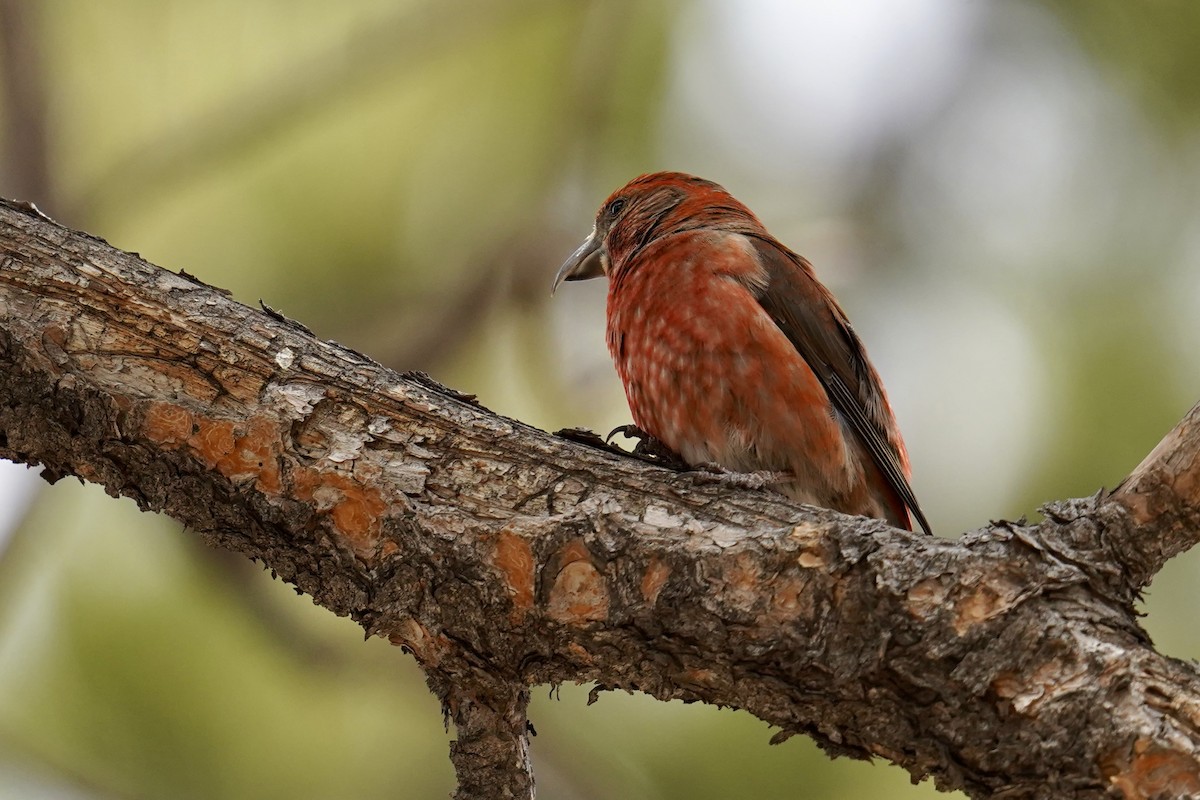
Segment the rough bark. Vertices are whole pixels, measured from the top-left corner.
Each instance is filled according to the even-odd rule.
[[[794,505],[767,492],[742,492],[556,437],[495,414],[420,375],[398,375],[269,311],[251,309],[186,275],[168,272],[13,204],[0,205],[0,456],[42,466],[48,479],[74,474],[178,519],[212,543],[261,560],[320,604],[409,650],[421,664],[459,732],[452,754],[463,797],[532,797],[524,717],[528,686],[571,680],[741,708],[781,728],[778,740],[803,731],[834,754],[886,758],[946,789],[962,788],[975,797],[1156,798],[1200,793],[1200,673],[1155,651],[1135,619],[1135,595],[1167,558],[1196,541],[1196,410],[1115,494],[1053,504],[1040,525],[1000,522],[948,542],[893,529],[880,522]]]
[[[1111,545],[1121,551],[1115,559],[1126,571],[1130,583],[1139,588],[1144,587],[1170,558],[1189,549],[1200,541],[1200,445],[1200,404],[1197,404],[1114,491],[1112,499],[1125,507],[1135,524],[1111,539]],[[1147,536],[1145,528],[1153,532]]]

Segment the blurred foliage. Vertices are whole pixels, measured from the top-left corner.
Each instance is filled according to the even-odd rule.
[[[1200,50],[1196,46],[1196,32],[1200,30],[1200,4],[1183,0],[1153,0],[1136,4],[1113,0],[1047,0],[1046,4],[1071,28],[1084,48],[1093,55],[1099,67],[1112,73],[1119,85],[1139,97],[1146,107],[1161,123],[1165,132],[1176,132],[1186,139],[1192,138],[1200,121]]]
[[[679,167],[722,181],[813,263],[849,309],[889,387],[914,459],[916,487],[937,529],[945,535],[1117,483],[1200,395],[1200,257],[1197,8],[1193,2],[907,0],[904,4],[605,0],[359,0],[345,5],[309,0],[0,1],[0,193],[34,200],[55,218],[283,312],[398,369],[422,368],[501,412],[547,428],[579,424],[605,431],[628,417],[602,344],[603,286],[574,284],[549,303],[548,282],[608,192],[638,172]],[[176,525],[67,480],[40,493],[28,514],[20,513],[21,469],[1,471],[0,538],[0,797],[440,797],[453,785],[441,715],[410,658],[295,596],[256,567],[209,552]],[[896,767],[829,760],[802,736],[769,748],[770,730],[748,715],[615,693],[586,708],[587,686],[537,690],[532,708],[539,787],[546,798],[931,797]],[[1149,592],[1147,627],[1167,653],[1200,657],[1194,594],[1200,556],[1175,559]]]

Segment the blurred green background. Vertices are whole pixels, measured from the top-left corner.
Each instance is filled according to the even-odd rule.
[[[604,431],[629,419],[603,344],[603,285],[570,284],[551,302],[548,283],[607,193],[640,172],[680,168],[719,181],[755,210],[775,234],[811,259],[853,318],[886,382],[913,456],[916,489],[935,527],[946,536],[1117,483],[1200,396],[1200,5],[1191,0],[1051,0],[650,1],[628,0],[207,0],[0,0],[0,195],[35,201],[54,218],[276,309],[397,369],[423,369],[501,412],[549,429],[577,424]],[[0,798],[435,798],[453,788],[441,716],[410,657],[312,605],[246,562],[205,548],[176,524],[70,480],[46,489],[24,468],[0,463]],[[769,729],[748,715],[613,693],[585,708],[586,686],[536,690],[534,755],[543,798],[908,798],[935,794],[890,765],[827,760],[802,736],[768,748]],[[1196,554],[1173,561],[1148,593],[1146,625],[1165,652],[1200,657]]]

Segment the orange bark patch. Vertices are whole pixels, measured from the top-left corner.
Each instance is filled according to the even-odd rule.
[[[1040,665],[1026,674],[1000,673],[990,686],[997,696],[1009,700],[1014,711],[1029,716],[1036,714],[1041,706],[1070,693],[1086,688],[1093,679],[1084,668],[1054,659]]]
[[[645,570],[641,583],[641,591],[643,598],[647,604],[654,605],[671,572],[671,567],[657,558],[652,558]]]
[[[374,554],[379,544],[379,534],[381,530],[381,516],[388,506],[381,492],[375,488],[364,486],[346,475],[334,472],[322,472],[311,469],[302,469],[297,471],[294,482],[295,496],[300,500],[313,503],[318,513],[328,513],[337,531],[341,533],[356,554],[364,557]]]
[[[556,556],[555,561],[561,565],[550,592],[547,612],[552,619],[566,624],[579,625],[606,619],[609,611],[609,596],[606,579],[593,563],[591,554],[582,540],[576,539],[566,545]]]
[[[194,417],[188,410],[180,406],[164,402],[154,402],[148,408],[144,418],[143,433],[150,441],[160,445],[171,445],[176,446],[187,441],[192,434]]]
[[[246,425],[240,427],[232,420],[208,418],[171,403],[155,402],[147,406],[142,422],[142,430],[147,439],[161,446],[177,449],[186,444],[201,462],[232,481],[254,480],[257,490],[276,495],[283,491],[280,478],[279,455],[282,447],[278,426],[267,418],[254,416]]]
[[[586,666],[590,666],[594,665],[594,660],[589,652],[579,644],[574,642],[569,642],[566,648],[571,657],[576,663]]]
[[[408,618],[401,622],[396,633],[391,634],[388,639],[391,644],[407,648],[422,665],[431,666],[436,666],[441,660],[450,647],[449,640],[441,635],[433,635],[423,626],[414,619]]]
[[[956,633],[961,636],[977,623],[985,621],[998,613],[1002,605],[1002,598],[988,585],[978,586],[973,593],[962,599],[956,604],[957,612],[954,623]]]
[[[909,589],[907,596],[909,611],[914,617],[920,620],[926,620],[936,612],[943,604],[947,595],[947,589],[938,578],[930,578],[918,582]]]
[[[1100,766],[1103,773],[1127,800],[1149,800],[1162,797],[1194,797],[1200,795],[1200,765],[1194,756],[1165,748],[1142,737],[1135,742],[1131,752],[1113,752],[1101,760]]]
[[[224,462],[218,464],[218,469],[229,469],[231,476],[238,473],[255,478],[257,488],[269,494],[277,494],[282,490],[278,457],[282,446],[278,427],[264,418],[257,417],[251,419],[247,432],[236,440],[234,452],[230,454]]]
[[[59,352],[65,351],[69,337],[67,331],[56,325],[51,325],[43,330],[42,339],[44,345],[49,344]]]
[[[282,490],[278,456],[282,446],[277,426],[265,418],[253,417],[244,431],[239,431],[231,421],[195,417],[194,428],[195,432],[187,441],[202,459],[231,481],[253,480],[257,489],[276,496]]]
[[[535,572],[533,555],[529,544],[526,539],[507,530],[502,530],[497,537],[493,553],[493,563],[503,576],[507,590],[513,600],[513,608],[509,619],[515,624],[522,622],[527,612],[532,608],[534,601],[534,586]]]
[[[802,567],[809,569],[814,569],[826,566],[827,562],[821,552],[817,550],[805,550],[800,552],[797,558],[797,563]]]
[[[676,682],[685,687],[705,689],[718,685],[719,677],[715,671],[702,668],[692,668],[676,675]]]
[[[201,417],[196,420],[195,432],[188,438],[188,443],[208,466],[213,467],[233,451],[236,441],[233,422],[228,420],[217,420]]]
[[[825,529],[807,524],[802,524],[793,527],[789,533],[789,537],[800,542],[802,546],[797,556],[797,564],[806,569],[817,569],[825,567],[833,560],[827,550],[828,542],[823,533]]]
[[[770,617],[781,622],[796,619],[811,620],[814,616],[814,610],[810,595],[806,590],[808,581],[797,576],[790,576],[779,579],[771,598]]]
[[[343,499],[334,506],[331,513],[335,526],[349,539],[356,549],[373,550],[377,542],[377,525],[380,516],[386,507],[379,490],[355,485],[347,485],[342,488]]]
[[[566,544],[555,556],[556,561],[560,564],[564,565],[574,561],[585,560],[590,562],[592,559],[591,553],[582,539],[577,538]]]
[[[143,431],[149,440],[167,447],[188,446],[202,463],[234,482],[253,481],[258,491],[277,496],[283,492],[280,460],[282,445],[280,425],[265,417],[254,417],[241,427],[231,420],[207,418],[170,403],[156,402],[148,406],[143,421]],[[301,468],[295,471],[294,492],[296,499],[314,504],[319,513],[328,514],[336,530],[342,534],[357,555],[374,555],[380,544],[381,518],[388,505],[379,489],[363,485],[346,474]],[[392,553],[396,545],[388,543]]]
[[[740,554],[728,569],[723,577],[725,582],[727,601],[733,608],[743,611],[751,611],[760,599],[760,591],[761,577],[758,566],[752,557],[746,554]]]
[[[1022,587],[1014,582],[1002,573],[992,573],[979,579],[977,584],[963,587],[970,593],[965,593],[954,601],[955,607],[954,629],[960,637],[977,624],[984,622],[1009,610],[1017,603]]]

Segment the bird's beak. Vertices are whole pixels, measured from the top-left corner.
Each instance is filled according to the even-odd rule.
[[[551,292],[552,296],[562,282],[592,279],[604,275],[603,254],[603,237],[598,235],[594,228],[588,238],[567,258],[558,271],[554,280]]]

